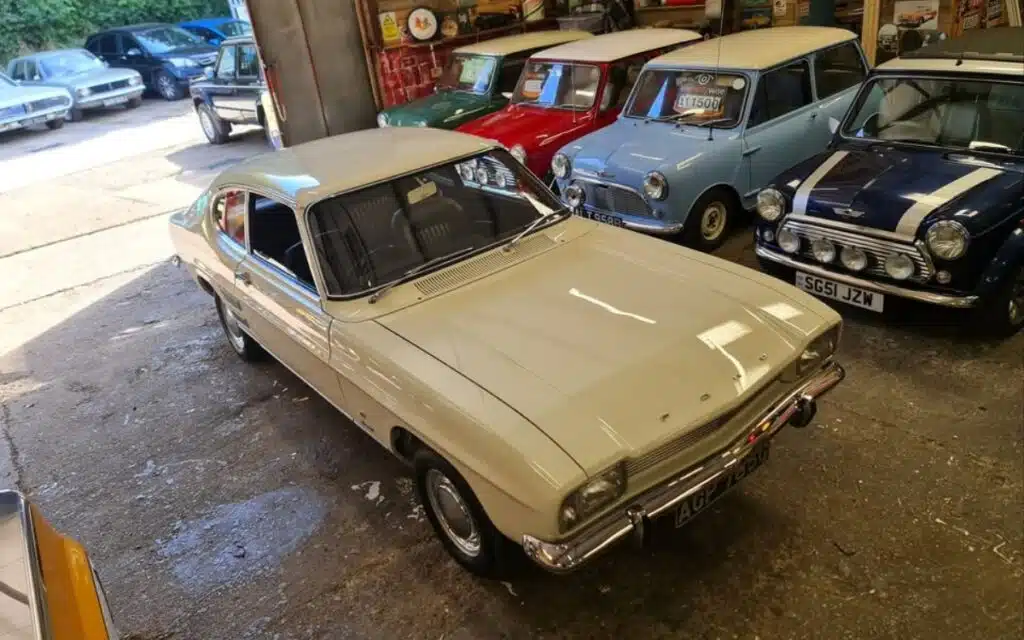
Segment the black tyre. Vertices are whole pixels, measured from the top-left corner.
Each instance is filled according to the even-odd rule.
[[[65,118],[57,118],[46,122],[47,127],[52,130],[56,130],[62,128],[66,122]]]
[[[242,329],[240,322],[234,312],[225,306],[221,299],[217,297],[216,302],[217,311],[225,334],[231,347],[243,361],[252,362],[263,360],[266,356],[266,351]]]
[[[84,118],[84,113],[82,109],[72,108],[68,113],[67,119],[73,122],[81,122]]]
[[[985,301],[975,311],[974,323],[977,332],[981,334],[999,338],[1012,336],[1024,327],[1024,264],[1016,266],[1000,285],[995,295]]]
[[[165,71],[161,71],[156,74],[154,85],[157,93],[166,100],[171,101],[179,100],[184,97],[184,90],[177,82],[174,77]]]
[[[197,106],[197,112],[201,127],[209,142],[213,144],[222,144],[228,141],[231,130],[231,125],[219,118],[207,104],[200,102]]]
[[[727,238],[729,232],[739,217],[741,208],[734,194],[725,188],[714,188],[705,193],[693,206],[687,216],[681,239],[685,245],[707,252],[713,251],[721,246]]]
[[[142,100],[141,96],[131,98],[126,104],[125,107],[127,109],[135,109],[142,105]]]
[[[429,449],[421,448],[413,457],[417,490],[428,519],[448,553],[460,564],[472,573],[485,578],[500,578],[509,575],[522,555],[522,550],[498,531],[490,521],[468,484],[451,464]]]

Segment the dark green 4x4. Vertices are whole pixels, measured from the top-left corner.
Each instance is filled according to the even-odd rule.
[[[433,95],[386,109],[378,114],[377,120],[379,127],[396,126],[412,126],[451,129],[503,108],[510,98],[527,59],[535,52],[564,43],[592,36],[590,32],[557,30],[531,32],[484,41],[456,49],[438,81]]]

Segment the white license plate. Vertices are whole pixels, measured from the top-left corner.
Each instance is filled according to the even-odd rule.
[[[102,103],[104,107],[109,107],[118,105],[126,103],[128,101],[128,97],[119,97],[116,98],[105,100]]]
[[[884,305],[884,295],[840,283],[801,272],[797,272],[795,279],[796,286],[810,293],[832,299],[861,308],[881,313]]]
[[[687,498],[677,507],[675,517],[675,527],[681,527],[720,498],[734,486],[766,462],[770,451],[770,441],[764,441],[748,454],[744,459],[739,461],[730,472],[724,475],[715,482],[708,485]]]
[[[49,119],[46,115],[41,117],[36,117],[28,120],[24,122],[24,126],[30,126],[43,123]]]

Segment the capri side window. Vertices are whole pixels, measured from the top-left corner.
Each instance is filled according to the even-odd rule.
[[[249,211],[248,228],[250,249],[252,254],[284,272],[309,289],[315,292],[316,288],[299,229],[295,211],[288,205],[253,193],[249,201]]]
[[[246,192],[239,190],[228,190],[219,195],[213,206],[213,219],[220,230],[230,238],[244,247],[246,239]]]

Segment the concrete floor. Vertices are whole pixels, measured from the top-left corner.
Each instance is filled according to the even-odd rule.
[[[842,310],[848,320],[840,353],[850,377],[825,403],[814,427],[782,432],[768,465],[683,530],[660,529],[651,549],[620,549],[575,576],[551,577],[532,570],[511,584],[478,581],[457,568],[435,541],[402,467],[279,365],[245,366],[224,342],[210,299],[168,263],[167,212],[189,203],[220,169],[264,148],[258,130],[220,148],[207,145],[187,104],[148,101],[139,111],[101,114],[59,130],[0,135],[0,485],[16,485],[36,500],[53,523],[88,546],[104,579],[120,629],[130,640],[279,638],[489,640],[493,638],[1020,638],[1024,633],[1024,336],[989,344],[961,335],[949,318],[896,311],[884,320]],[[749,234],[742,233],[724,250],[723,255],[751,264]]]

